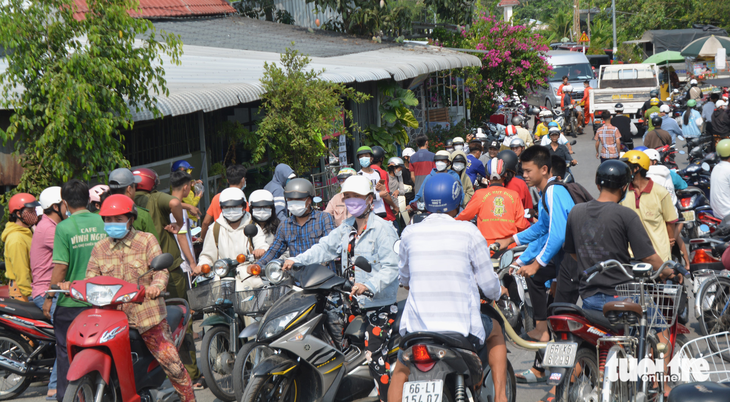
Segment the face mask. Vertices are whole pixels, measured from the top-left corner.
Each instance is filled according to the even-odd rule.
[[[36,225],[39,219],[35,209],[25,209],[21,211],[20,217],[23,223],[30,227]]]
[[[449,152],[454,152],[454,148],[446,148],[446,151]]]
[[[462,151],[464,147],[463,145],[455,145],[454,148],[457,151]]]
[[[344,202],[348,211],[352,216],[359,217],[363,214],[367,208],[367,204],[366,200],[359,198],[349,198],[344,200]]]
[[[294,200],[288,200],[287,203],[287,207],[290,213],[296,217],[300,217],[305,214],[307,210],[306,201]]]
[[[439,161],[434,163],[437,170],[438,171],[444,171],[446,168],[447,167],[447,163],[445,162]]]
[[[105,230],[109,237],[116,239],[120,239],[124,238],[129,231],[127,225],[129,221],[125,222],[105,222]]]
[[[241,189],[242,190],[244,190],[246,187],[246,185],[245,182]]]
[[[554,119],[550,118],[546,118],[544,121],[548,123],[552,121]]]
[[[252,212],[253,218],[259,221],[266,221],[271,217],[272,213],[270,208],[254,208]]]
[[[402,177],[403,172],[401,171],[403,170],[399,170],[395,172],[395,176],[400,177]]]
[[[369,166],[371,162],[371,158],[369,157],[365,157],[363,158],[359,158],[359,160],[361,167],[365,168],[369,167]]]
[[[223,209],[222,214],[227,221],[232,222],[236,222],[240,220],[243,216],[244,212],[242,208],[225,208],[227,209]]]
[[[455,171],[460,172],[464,170],[465,168],[465,163],[462,163],[458,162],[453,164],[453,167]]]

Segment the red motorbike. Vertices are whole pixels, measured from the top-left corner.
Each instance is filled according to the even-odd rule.
[[[70,366],[67,377],[69,383],[63,402],[100,402],[104,401],[145,402],[173,400],[178,397],[173,389],[158,390],[166,379],[166,375],[159,364],[149,351],[137,330],[130,329],[126,314],[116,308],[125,303],[142,303],[145,298],[145,287],[112,277],[101,276],[72,282],[69,293],[72,298],[90,303],[93,307],[83,312],[72,322],[67,334],[67,344]],[[186,301],[182,299],[168,299],[167,304],[167,319],[175,346],[179,349],[185,334],[185,330],[191,317],[191,312]],[[171,254],[163,254],[153,259],[147,274],[167,269],[173,261]],[[161,292],[161,297],[168,296],[167,292]]]

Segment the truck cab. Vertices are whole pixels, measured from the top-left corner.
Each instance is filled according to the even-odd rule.
[[[583,53],[563,50],[547,51],[547,62],[551,65],[554,72],[553,76],[548,78],[548,86],[537,88],[534,94],[528,96],[528,103],[533,105],[544,106],[551,110],[555,107],[560,107],[560,99],[557,94],[558,89],[562,83],[562,76],[568,76],[569,84],[573,87],[572,98],[579,101],[583,96],[584,88],[583,82],[588,80],[591,87],[595,87],[596,83],[592,69],[588,59]]]

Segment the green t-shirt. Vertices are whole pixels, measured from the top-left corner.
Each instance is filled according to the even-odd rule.
[[[81,280],[85,279],[89,259],[93,248],[98,241],[107,237],[101,217],[84,209],[76,212],[70,217],[57,224],[55,235],[52,260],[54,264],[66,264],[68,268],[65,279],[67,281]],[[57,305],[65,307],[84,307],[89,305],[66,296],[60,295]]]
[[[138,215],[133,224],[133,228],[140,231],[148,233],[153,234],[159,243],[159,236],[157,231],[152,220],[149,212],[144,208],[137,206],[137,211]],[[100,210],[98,210],[93,213],[99,214]]]
[[[654,130],[654,126],[651,122],[651,114],[656,113],[660,113],[660,110],[658,106],[653,106],[646,110],[646,111],[644,115],[646,123],[647,123],[648,127],[647,132]]]
[[[151,192],[137,191],[134,199],[135,203],[138,207],[146,208],[149,212],[154,227],[159,234],[158,239],[163,253],[169,253],[173,256],[174,261],[169,271],[179,268],[182,261],[180,249],[173,234],[164,229],[170,223],[170,218],[171,210],[169,206],[170,201],[176,198],[168,194],[155,191]]]

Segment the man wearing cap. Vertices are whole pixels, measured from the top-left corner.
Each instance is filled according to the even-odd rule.
[[[480,141],[474,140],[469,143],[469,154],[465,157],[467,158],[466,169],[466,173],[469,177],[473,185],[480,185],[477,181],[478,177],[485,178],[487,177],[484,164],[480,160],[483,149]]]
[[[671,116],[671,110],[669,105],[665,104],[660,107],[660,112],[659,116],[661,117],[663,121],[661,127],[665,131],[669,132],[672,138],[672,143],[675,143],[677,136],[682,134],[682,131],[677,122]]]
[[[479,159],[485,167],[489,160],[497,156],[501,149],[499,141],[493,138],[489,138],[483,143],[483,147],[488,150],[487,152],[483,152]]]
[[[118,168],[110,173],[108,184],[110,188],[109,195],[122,194],[133,200],[136,194],[136,184],[140,182],[141,178],[133,174],[132,171],[126,168]],[[140,231],[153,234],[159,243],[159,234],[156,229],[148,211],[141,207],[137,207],[138,216],[133,222],[133,228]]]
[[[183,208],[190,212],[190,219],[197,222],[198,218],[201,213],[197,207],[200,201],[202,194],[202,190],[196,194],[194,190],[194,185],[197,183],[201,185],[201,190],[203,184],[202,180],[193,180],[192,182],[191,189],[185,197],[180,200],[183,202]],[[180,171],[185,171],[191,175],[194,167],[184,160],[178,160],[172,164],[171,172]]]

